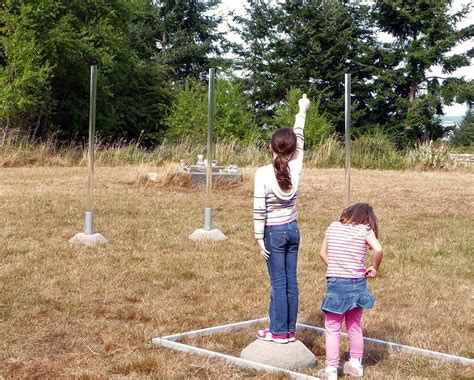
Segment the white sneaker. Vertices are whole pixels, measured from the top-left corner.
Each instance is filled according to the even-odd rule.
[[[337,368],[335,367],[330,366],[326,366],[324,369],[319,372],[318,376],[323,380],[337,380],[338,378]]]
[[[343,367],[343,374],[348,375],[356,377],[362,377],[363,375],[363,367],[361,364],[360,360],[358,359],[351,358],[349,361],[345,362],[344,366]]]

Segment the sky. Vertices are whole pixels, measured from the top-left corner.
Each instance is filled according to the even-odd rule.
[[[244,0],[223,0],[217,11],[219,15],[223,16],[225,20],[229,12],[232,11],[238,14],[242,15],[244,12],[246,1]],[[457,25],[460,28],[465,27],[474,22],[474,0],[453,0],[453,11],[457,11],[465,4],[471,4],[471,11],[469,15]],[[451,106],[443,106],[444,113],[449,116],[460,116],[464,115],[467,109],[467,104],[455,104]],[[457,70],[450,75],[458,77],[464,76],[465,79],[474,79],[474,62],[468,67],[464,67]],[[474,45],[474,38],[455,47],[452,51],[453,54],[465,52]],[[439,67],[434,67],[430,74],[443,76]],[[389,36],[380,33],[379,38],[382,40],[386,40],[390,38]],[[221,26],[220,31],[226,31],[225,21]],[[238,40],[238,37],[229,35],[228,38],[232,40]],[[268,0],[269,3],[276,3],[278,0]]]

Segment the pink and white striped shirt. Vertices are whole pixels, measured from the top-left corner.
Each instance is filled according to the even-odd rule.
[[[365,278],[365,259],[367,252],[368,245],[366,239],[368,236],[375,235],[371,228],[362,224],[344,224],[338,221],[330,224],[326,231],[326,237],[328,245],[328,261],[326,277],[351,278]]]

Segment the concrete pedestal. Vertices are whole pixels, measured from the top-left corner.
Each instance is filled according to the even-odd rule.
[[[310,368],[315,366],[317,362],[315,355],[299,340],[285,344],[280,344],[272,342],[264,341],[257,339],[249,345],[241,352],[240,357],[248,360],[285,369],[293,370],[298,369]]]
[[[73,245],[84,245],[90,247],[101,245],[105,245],[109,242],[99,233],[98,233],[87,235],[86,234],[81,232],[77,234],[72,238],[68,241]]]
[[[196,230],[191,234],[189,238],[194,241],[223,241],[227,239],[227,238],[220,230],[216,229],[206,230],[202,228]]]

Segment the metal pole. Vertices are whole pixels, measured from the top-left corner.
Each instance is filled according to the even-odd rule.
[[[208,104],[208,128],[207,151],[207,161],[206,184],[205,210],[204,213],[204,230],[209,231],[212,229],[212,207],[211,200],[212,178],[212,160],[213,138],[213,128],[214,106],[214,96],[215,74],[215,68],[209,68],[209,81]]]
[[[350,126],[351,122],[351,74],[346,72],[345,77],[345,203],[346,207],[350,205],[350,177],[351,155],[351,130]]]
[[[90,102],[89,125],[89,140],[88,163],[88,182],[87,205],[85,229],[85,234],[90,235],[94,234],[93,221],[93,206],[94,164],[95,138],[96,110],[97,86],[97,66],[91,66],[90,75]]]

